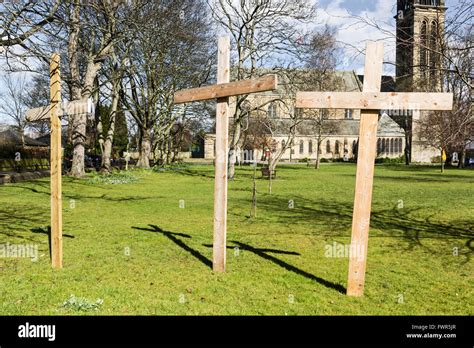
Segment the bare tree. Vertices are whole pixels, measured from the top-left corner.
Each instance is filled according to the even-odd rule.
[[[49,73],[47,74],[34,74],[26,90],[25,103],[29,109],[41,107],[50,104],[49,72],[49,68],[47,66],[43,66],[42,70]],[[41,136],[45,135],[49,132],[50,124],[49,120],[45,120],[28,124],[28,127],[33,129],[37,131]]]
[[[336,33],[333,27],[326,26],[324,30],[314,32],[311,37],[309,45],[305,46],[302,52],[302,60],[305,64],[306,69],[300,78],[299,89],[310,91],[339,90],[343,85],[343,81],[334,72],[336,65],[337,57],[339,53],[339,48],[336,41]],[[304,126],[309,128],[316,141],[316,155],[315,168],[319,170],[320,164],[320,158],[322,143],[328,135],[337,133],[339,128],[337,122],[331,122],[328,118],[328,110],[301,110],[302,116],[305,120]]]
[[[0,46],[7,47],[19,45],[32,36],[40,32],[45,26],[53,21],[62,1],[58,0],[53,1],[49,0],[41,1],[1,1],[0,6],[1,11],[0,18]]]
[[[122,87],[121,99],[123,104],[132,116],[138,127],[140,140],[138,167],[148,168],[150,156],[159,145],[164,153],[172,154],[170,141],[171,131],[180,114],[173,105],[173,95],[176,90],[202,84],[208,79],[210,68],[210,46],[213,41],[207,9],[203,1],[180,0],[147,3],[136,15],[137,30],[134,35],[134,42],[130,51],[130,57]]]
[[[10,70],[20,69],[30,71],[35,71],[36,67],[30,60],[35,59],[47,64],[53,51],[62,53],[62,79],[66,82],[69,99],[73,101],[88,98],[94,95],[96,77],[104,62],[108,57],[114,45],[126,33],[118,33],[117,28],[118,16],[122,7],[127,6],[126,2],[110,0],[63,0],[54,3],[53,11],[48,15],[47,20],[41,23],[41,28],[30,31],[28,36],[20,34],[21,40],[14,41],[15,45],[7,52],[6,59]],[[81,177],[85,174],[84,159],[86,140],[87,119],[85,114],[74,116],[69,121],[73,146],[73,159],[71,175],[77,177]],[[29,1],[25,9],[19,8],[17,12],[21,15],[44,13],[46,8],[51,10],[52,1],[40,2]],[[20,33],[25,33],[20,27],[14,26],[9,30],[16,30]]]
[[[436,40],[420,40],[427,43],[421,49],[426,51],[430,59],[426,61],[426,66],[419,66],[425,71],[424,76],[420,83],[440,91],[454,93],[454,105],[452,111],[442,112],[432,112],[418,121],[421,137],[424,143],[447,153],[449,158],[453,152],[461,153],[460,167],[464,164],[466,146],[473,139],[474,129],[474,118],[472,112],[473,65],[474,57],[472,49],[474,45],[473,24],[472,20],[474,13],[474,3],[462,0],[454,9],[454,16],[446,21],[446,32],[443,36],[443,25],[437,25]],[[441,160],[442,170],[444,164]]]
[[[278,67],[289,67],[306,35],[301,25],[308,23],[314,19],[315,10],[312,1],[302,0],[213,0],[210,7],[214,17],[218,24],[230,34],[233,44],[237,47],[233,75],[236,80],[255,77],[269,73],[268,69],[260,69],[271,64],[276,67],[270,72],[278,72]],[[232,120],[229,155],[229,168],[228,175],[229,179],[233,179],[235,172],[236,155],[238,151],[243,122],[249,113],[242,109],[242,105],[248,99],[248,94],[237,98],[235,111]]]
[[[8,74],[3,76],[2,81],[5,87],[4,93],[0,95],[0,115],[3,115],[9,118],[13,121],[18,132],[20,133],[23,147],[25,145],[24,132],[27,123],[25,117],[26,110],[28,109],[27,102],[28,90],[27,92],[28,82],[24,74],[17,73],[14,77],[13,74]]]

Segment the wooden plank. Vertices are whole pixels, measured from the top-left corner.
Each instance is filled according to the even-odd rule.
[[[374,168],[376,153],[377,125],[378,121],[379,110],[361,111],[360,129],[356,181],[351,243],[349,265],[347,295],[352,296],[362,296],[364,291],[366,265],[371,208]],[[363,92],[376,92],[380,90],[381,86],[381,81],[383,61],[383,54],[384,48],[382,43],[369,42],[367,45],[366,55],[364,85]]]
[[[62,246],[62,185],[61,181],[62,171],[62,157],[61,134],[61,121],[58,115],[58,111],[61,100],[60,71],[60,55],[54,54],[51,59],[50,72],[51,79],[50,81],[51,103],[50,111],[51,129],[51,148],[50,150],[51,164],[51,246],[52,268],[62,268],[63,259]]]
[[[277,89],[277,75],[269,75],[260,78],[236,81],[237,82],[219,83],[216,85],[178,91],[174,95],[174,104],[178,104],[192,102],[215,99],[246,94],[269,91]]]
[[[61,103],[57,108],[57,112],[59,117],[63,117],[67,115],[88,114],[93,114],[94,110],[93,102],[91,98],[90,99],[77,101]],[[46,106],[27,110],[25,117],[27,122],[36,122],[50,119],[51,109],[51,105]]]
[[[296,108],[303,108],[326,109],[350,109],[373,110],[451,110],[453,106],[453,93],[397,93],[393,92],[387,93],[382,93],[378,92],[298,92],[296,96]]]
[[[214,220],[213,243],[213,268],[214,272],[225,272],[226,262],[226,233],[227,211],[227,188],[228,182],[227,178],[228,174],[228,140],[229,104],[229,97],[225,97],[217,99],[216,117],[216,144],[215,175],[214,206]],[[230,37],[220,37],[218,44],[218,65],[217,80],[218,84],[224,84],[230,81]]]
[[[35,122],[43,120],[50,119],[51,107],[49,104],[48,106],[31,109],[27,110],[26,115],[25,113],[25,118],[27,122]]]

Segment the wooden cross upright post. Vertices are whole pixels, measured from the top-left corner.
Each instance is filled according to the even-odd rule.
[[[51,249],[52,267],[60,269],[63,265],[62,238],[62,138],[62,132],[61,121],[59,117],[58,108],[61,102],[60,64],[60,55],[54,54],[51,59],[50,72],[50,90],[51,96],[50,129],[51,133],[50,150],[51,202]]]
[[[216,118],[216,147],[215,170],[214,207],[213,259],[213,270],[216,272],[225,272],[226,258],[226,231],[227,209],[228,147],[229,97],[234,96],[261,92],[273,90],[277,89],[277,75],[271,75],[260,78],[230,82],[230,37],[220,37],[218,43],[218,52],[217,85],[179,91],[174,94],[174,103],[177,104],[208,100],[217,99]]]
[[[63,104],[61,102],[60,58],[59,54],[53,54],[50,63],[50,94],[51,102],[48,106],[27,110],[25,117],[28,122],[35,122],[50,119],[50,180],[51,202],[51,253],[52,267],[58,269],[62,268],[63,264],[62,239],[62,140],[61,142],[62,134],[61,117],[67,114],[92,113],[93,107],[91,100],[81,101]]]
[[[296,98],[296,108],[326,109],[361,109],[360,129],[354,206],[348,278],[347,295],[352,296],[362,296],[364,291],[366,263],[371,209],[374,168],[376,152],[377,127],[380,110],[396,109],[401,110],[451,110],[453,105],[453,93],[380,93],[382,75],[383,57],[383,43],[368,42],[366,51],[363,93],[333,92],[298,92]]]

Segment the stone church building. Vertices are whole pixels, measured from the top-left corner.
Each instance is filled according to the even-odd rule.
[[[397,0],[397,24],[396,77],[382,76],[382,92],[433,91],[440,91],[439,60],[432,52],[438,44],[440,35],[444,30],[443,26],[446,8],[444,0]],[[408,154],[413,162],[431,162],[434,157],[439,156],[438,150],[424,145],[417,131],[417,120],[426,115],[425,112],[400,110],[382,110],[379,117],[377,149],[377,157],[396,158]],[[341,159],[348,160],[356,157],[359,132],[360,110],[348,110],[339,110],[321,111],[324,126],[319,126],[326,131],[321,137],[320,158],[335,160]],[[265,117],[275,120],[271,135],[274,145],[272,151],[280,149],[286,145],[291,121],[298,110],[282,106],[280,102],[272,102],[272,100],[285,100],[289,96],[281,86],[278,91],[250,95],[247,99],[250,104],[264,105]],[[313,121],[306,119],[303,114],[302,121],[296,126],[296,134],[292,143],[282,156],[283,161],[296,161],[306,159],[315,160],[318,136]],[[334,91],[358,92],[362,91],[364,77],[352,71],[335,71],[334,74],[340,82]],[[242,143],[236,157],[241,161],[263,158],[264,148],[251,148]],[[215,159],[215,134],[206,134],[204,141],[204,158]],[[233,119],[230,118],[230,136],[232,136]]]

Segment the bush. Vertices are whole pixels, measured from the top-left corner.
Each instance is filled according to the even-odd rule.
[[[99,174],[93,171],[91,178],[88,179],[88,183],[91,184],[118,185],[119,184],[129,184],[137,182],[139,180],[138,177],[131,172],[127,171],[120,171],[118,172],[114,172],[110,174]]]
[[[321,158],[320,161],[320,163],[327,163],[331,162],[329,159],[325,158]]]
[[[70,298],[63,303],[62,307],[70,309],[77,311],[91,311],[95,310],[95,311],[99,310],[99,307],[103,304],[103,300],[102,299],[98,299],[94,302],[86,299],[84,298],[79,298],[74,295],[71,295]]]
[[[377,158],[375,161],[376,164],[401,164],[405,163],[405,157],[404,155],[399,157],[393,158],[386,157],[382,158]]]
[[[180,171],[188,169],[188,165],[187,164],[180,161],[180,162],[173,163],[168,165],[161,165],[163,166],[155,165],[152,169],[153,171],[158,173],[163,172],[176,171]]]

